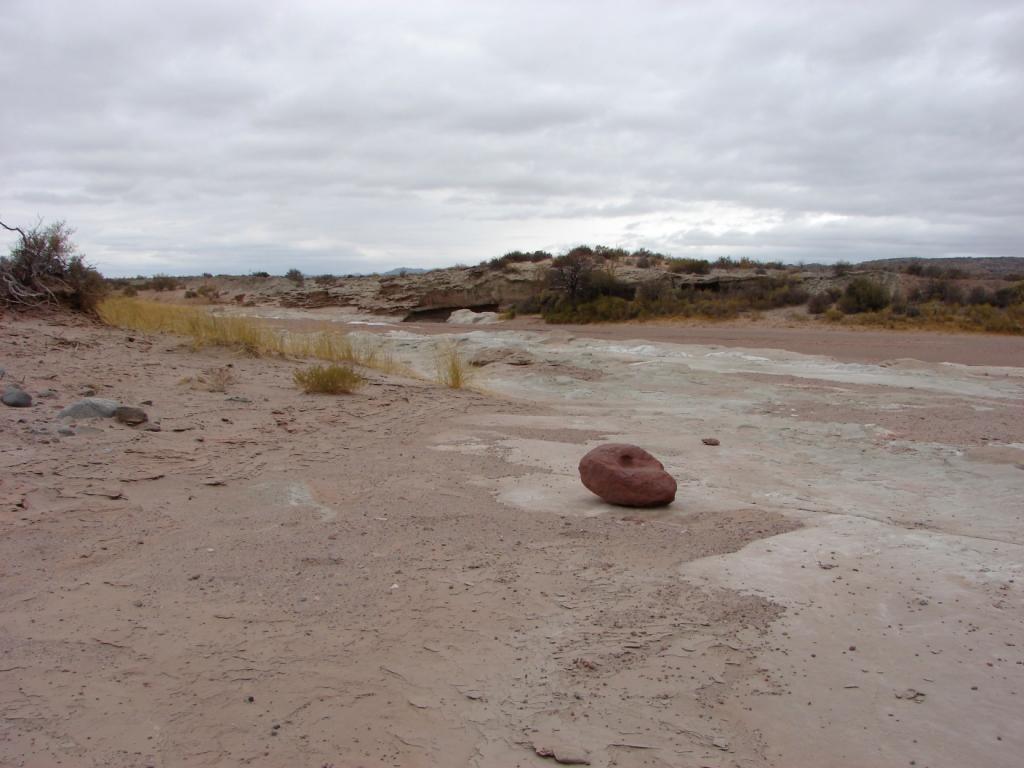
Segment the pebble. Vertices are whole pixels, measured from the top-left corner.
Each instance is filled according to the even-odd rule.
[[[148,416],[144,410],[140,408],[129,406],[119,406],[114,413],[114,418],[119,422],[127,425],[134,426],[148,422]]]
[[[702,438],[702,443],[707,446],[720,446],[720,441],[716,438],[708,437],[706,438]]]
[[[0,398],[0,402],[10,407],[30,407],[32,404],[32,398],[27,392],[15,387],[8,387]]]

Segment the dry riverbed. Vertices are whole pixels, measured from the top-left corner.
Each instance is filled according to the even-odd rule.
[[[0,364],[31,393],[56,390],[27,409],[0,408],[0,764],[16,766],[542,766],[577,758],[595,766],[1016,766],[1024,749],[1019,720],[1024,638],[1020,583],[1024,566],[1024,368],[913,361],[913,348],[895,350],[889,361],[814,356],[785,350],[583,336],[498,325],[482,330],[443,328],[480,367],[475,392],[447,390],[421,380],[369,372],[370,384],[356,395],[337,398],[302,395],[290,381],[296,362],[192,351],[172,338],[5,318]],[[636,441],[661,458],[681,483],[676,504],[657,512],[608,508],[581,488],[574,467],[585,450],[604,440]],[[86,391],[147,409],[158,433],[103,420],[76,423],[66,436],[55,414]],[[435,339],[414,327],[377,327],[399,361],[427,375]]]

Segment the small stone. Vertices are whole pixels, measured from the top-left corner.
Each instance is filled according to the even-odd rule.
[[[7,406],[20,408],[25,407],[30,407],[32,404],[32,399],[30,395],[19,388],[13,387],[6,389],[0,398],[0,402]]]
[[[720,446],[720,441],[716,438],[708,437],[706,438],[702,438],[702,443],[707,446]]]
[[[37,397],[44,399],[48,399],[53,398],[57,396],[57,392],[52,389],[45,389],[37,393]]]
[[[140,408],[129,406],[120,406],[115,410],[114,417],[118,422],[131,426],[136,426],[144,423],[148,421],[148,417],[145,411]]]
[[[62,426],[57,429],[57,434],[64,436],[73,436],[77,433],[69,426]]]
[[[57,418],[68,419],[84,419],[107,418],[113,417],[119,406],[116,401],[108,399],[88,397],[64,408],[57,414]]]
[[[150,423],[143,426],[143,431],[152,432],[159,432],[163,430],[159,424]]]

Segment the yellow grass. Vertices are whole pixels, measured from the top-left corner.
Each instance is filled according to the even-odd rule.
[[[296,370],[293,375],[295,383],[308,394],[314,393],[321,394],[335,394],[350,393],[362,386],[365,380],[348,365],[331,364],[326,366],[315,365],[305,369]]]
[[[332,363],[349,363],[391,372],[403,371],[380,344],[372,340],[354,338],[339,332],[292,333],[270,327],[257,319],[215,315],[199,307],[168,304],[123,297],[110,297],[99,304],[98,311],[101,319],[109,325],[145,332],[169,333],[189,338],[195,348],[221,346],[254,356],[270,355],[317,359]]]
[[[435,355],[435,364],[437,381],[443,385],[455,389],[460,389],[468,385],[471,377],[471,370],[469,364],[463,357],[456,344],[449,342],[438,346]]]

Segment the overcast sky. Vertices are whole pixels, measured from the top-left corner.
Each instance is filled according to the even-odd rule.
[[[562,249],[581,243],[646,247],[677,255],[827,261],[907,256],[1024,255],[1024,3],[1018,0],[659,2],[420,2],[151,0],[1,0],[0,5],[0,219],[20,225],[65,218],[89,259],[108,275],[301,270],[313,274],[478,262],[514,249]]]

